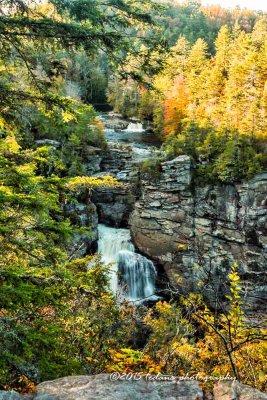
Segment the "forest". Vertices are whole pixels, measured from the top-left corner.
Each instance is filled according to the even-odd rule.
[[[0,4],[0,299],[0,392],[14,390],[22,394],[35,394],[38,383],[69,376],[118,373],[165,374],[176,376],[198,375],[204,391],[212,391],[212,379],[227,375],[262,392],[267,391],[266,346],[267,331],[266,316],[267,208],[266,172],[267,168],[267,13],[237,7],[230,10],[219,6],[203,6],[196,0],[177,2],[166,0],[48,0],[44,1],[2,0]],[[216,235],[226,248],[219,264],[208,264],[216,273],[207,269],[206,259],[197,240],[191,250],[191,234],[182,239],[172,226],[163,228],[175,238],[172,263],[167,264],[134,241],[134,216],[118,222],[115,215],[125,202],[133,216],[138,212],[138,203],[151,191],[162,193],[163,202],[170,194],[188,202],[211,189],[210,210],[216,201],[213,187],[224,196],[232,196],[228,215],[224,204],[211,219],[211,236]],[[123,247],[126,266],[117,261],[122,280],[128,269],[126,249],[134,253],[137,272],[151,275],[156,267],[158,291],[154,291],[151,301],[133,301],[120,293],[114,293],[110,285],[111,265],[101,257],[98,222],[106,224],[106,214],[116,229],[131,229],[132,247]],[[132,143],[111,148],[107,122],[117,120],[131,124],[142,124],[156,145],[151,154],[119,168]],[[153,212],[143,218],[154,218],[151,224],[156,233],[152,238],[160,250],[166,245],[155,222],[164,220],[168,207],[156,215],[158,196],[149,198]],[[190,267],[195,280],[189,291],[182,282],[182,261],[193,252],[197,253],[199,262]],[[173,176],[172,163],[189,160],[192,175],[187,189],[175,188],[186,172]],[[241,210],[231,228],[232,239],[224,239],[229,232],[222,223],[224,212],[231,221],[234,207]],[[261,308],[247,294],[246,281],[260,298]],[[104,196],[112,198],[112,211],[103,203]],[[187,202],[184,217],[180,208],[179,218],[191,218]],[[165,191],[161,188],[170,181],[174,186]],[[224,268],[219,280],[217,271],[221,264]],[[110,130],[113,141],[119,130]],[[213,242],[210,257],[218,250]],[[99,163],[99,169],[92,170],[91,163]],[[203,222],[210,211],[206,210],[201,217]],[[126,169],[126,183],[120,177]],[[137,286],[141,277],[134,277]],[[242,212],[246,200],[249,206]]]

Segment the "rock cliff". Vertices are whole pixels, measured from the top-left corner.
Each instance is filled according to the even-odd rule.
[[[193,170],[189,157],[185,156],[180,156],[173,160],[161,164],[162,171],[159,175],[157,180],[151,181],[148,177],[142,181],[142,196],[136,203],[130,219],[132,237],[139,251],[161,264],[164,268],[170,281],[177,286],[179,280],[178,286],[184,291],[197,290],[197,284],[200,278],[201,269],[207,275],[213,276],[219,286],[233,262],[237,262],[243,283],[243,289],[247,291],[251,301],[259,306],[266,298],[267,246],[267,172],[258,175],[250,181],[234,185],[198,186],[194,183]],[[212,293],[204,293],[211,299]],[[197,270],[197,265],[202,267]]]

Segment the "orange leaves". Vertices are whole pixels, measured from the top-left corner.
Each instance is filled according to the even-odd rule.
[[[36,392],[36,384],[32,382],[29,378],[24,375],[21,375],[17,380],[16,382],[12,382],[12,385],[3,385],[4,390],[8,391],[13,390],[15,390],[20,393],[27,394],[32,394]]]
[[[165,99],[164,104],[164,132],[167,136],[172,133],[176,133],[176,134],[181,132],[181,128],[182,120],[186,117],[187,113],[187,108],[189,101],[188,96],[188,92],[186,88],[184,78],[181,76],[177,76],[173,82],[173,86],[168,92]]]
[[[161,370],[161,366],[154,362],[150,357],[150,356],[145,354],[140,351],[138,351],[126,348],[123,348],[118,351],[110,350],[110,353],[112,358],[111,362],[107,367],[107,372],[128,372],[126,373],[133,372],[139,372],[144,374],[147,373],[159,373]]]

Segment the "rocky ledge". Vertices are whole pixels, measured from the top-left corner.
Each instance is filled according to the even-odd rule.
[[[173,160],[161,164],[162,171],[155,182],[148,178],[142,181],[141,198],[136,202],[135,207],[130,219],[132,237],[138,250],[163,266],[170,281],[177,286],[177,281],[182,279],[178,286],[184,291],[196,291],[200,276],[195,266],[200,266],[219,281],[223,282],[231,264],[237,261],[243,283],[243,287],[249,295],[252,304],[258,307],[266,302],[267,233],[267,172],[258,175],[250,181],[239,184],[198,187],[193,180],[193,168],[188,156],[180,156]]]
[[[79,376],[67,377],[52,381],[42,383],[37,386],[37,393],[34,395],[20,395],[15,392],[10,392],[0,391],[0,400],[102,400],[203,400],[207,399],[220,400],[267,400],[267,395],[246,385],[230,381],[217,383],[214,387],[213,393],[204,393],[197,381],[183,381],[175,380],[171,381],[149,380],[145,378],[138,380],[125,380],[111,381],[109,375],[105,374],[92,376]]]
[[[105,127],[108,129],[112,129],[118,131],[123,130],[127,128],[130,122],[131,121],[127,121],[121,114],[112,112],[110,112],[106,115],[105,122]]]

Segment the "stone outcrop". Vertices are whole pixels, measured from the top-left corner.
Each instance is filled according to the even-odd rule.
[[[64,211],[65,215],[69,218],[71,223],[79,227],[85,227],[89,228],[89,233],[75,234],[72,239],[71,243],[69,247],[69,251],[70,255],[74,258],[78,258],[90,253],[96,246],[96,244],[98,237],[98,218],[96,206],[91,202],[87,202],[87,204],[79,202],[68,203],[64,205]]]
[[[116,177],[122,184],[122,186],[111,188],[98,188],[94,190],[92,198],[93,203],[97,206],[97,210],[99,217],[99,222],[117,227],[121,227],[128,226],[128,222],[131,211],[132,212],[136,198],[135,193],[136,182],[138,178],[138,174],[137,169],[134,169],[134,163],[132,149],[128,146],[113,143],[109,149],[103,153],[100,168],[101,166],[101,171],[99,175],[107,174]]]
[[[92,198],[94,204],[96,204],[99,220],[99,222],[116,227],[124,227],[128,226],[128,222],[130,214],[133,209],[135,201],[135,196],[131,194],[131,190],[128,185],[126,186],[111,188],[99,188],[94,190]]]
[[[83,161],[85,168],[86,174],[89,176],[93,175],[101,171],[101,164],[103,157],[103,149],[96,147],[87,145],[83,147]]]
[[[116,131],[120,131],[126,129],[127,129],[128,125],[129,125],[130,121],[125,120],[122,115],[117,113],[111,112],[109,112],[105,117],[105,126],[107,129],[111,129]]]
[[[62,146],[61,142],[55,140],[47,139],[44,139],[40,140],[36,140],[35,143],[37,147],[50,146],[54,148],[55,149],[56,149]]]
[[[101,171],[106,172],[110,174],[116,175],[121,171],[130,169],[132,165],[132,150],[130,146],[112,143],[112,147],[110,146],[108,150],[103,153],[101,163]]]
[[[62,378],[52,381],[43,382],[37,386],[37,393],[33,395],[20,395],[15,392],[0,391],[0,400],[203,400],[207,398],[217,400],[267,400],[267,395],[246,385],[241,384],[238,382],[227,381],[218,383],[214,386],[213,397],[210,393],[208,397],[203,393],[198,381],[185,381],[177,379],[167,380],[161,379],[155,380],[155,376],[146,377],[136,380],[132,379],[128,380],[120,380],[112,381],[107,373],[93,376],[74,376]]]
[[[133,239],[139,251],[161,264],[164,268],[171,282],[177,284],[177,278],[184,278],[179,285],[183,291],[196,290],[200,275],[194,267],[198,265],[203,266],[205,271],[209,270],[218,281],[221,275],[223,281],[233,261],[238,263],[244,286],[257,306],[261,303],[266,294],[267,238],[267,173],[260,174],[249,181],[241,184],[197,187],[193,181],[193,168],[188,156],[180,156],[173,160],[161,164],[162,170],[157,181],[152,182],[148,178],[142,182],[142,196],[137,202],[130,219],[131,230]]]

